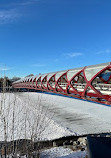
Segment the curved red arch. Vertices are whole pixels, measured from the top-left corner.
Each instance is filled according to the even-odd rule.
[[[83,99],[90,100],[98,102],[107,104],[111,104],[111,93],[107,94],[102,94],[101,91],[96,88],[95,87],[93,83],[93,82],[97,77],[100,78],[103,83],[107,85],[111,88],[111,87],[108,83],[111,79],[111,74],[107,81],[105,81],[100,75],[106,71],[111,71],[111,63],[110,63],[106,66],[105,66],[99,71],[94,75],[92,76],[90,80],[87,79],[85,71],[88,67],[85,67],[77,70],[79,71],[75,74],[69,79],[68,78],[67,73],[71,71],[69,70],[68,70],[61,72],[61,74],[56,80],[56,76],[58,72],[53,73],[51,77],[48,80],[47,78],[50,73],[46,74],[41,80],[42,75],[38,76],[38,79],[36,75],[34,79],[30,78],[14,82],[12,86],[15,88],[24,88],[40,90],[45,91],[56,93],[65,94],[63,95],[71,96]],[[78,81],[80,76],[84,78],[84,84]],[[73,87],[77,85],[83,85],[85,86],[81,86],[81,91],[78,91],[78,88]],[[78,77],[78,78],[76,81],[75,78]],[[74,83],[72,85],[72,80]],[[51,78],[52,79],[54,80],[51,81]],[[51,84],[52,81],[53,86]],[[90,91],[87,90],[90,89]],[[64,83],[62,82],[65,81]],[[45,83],[46,85],[43,84]]]

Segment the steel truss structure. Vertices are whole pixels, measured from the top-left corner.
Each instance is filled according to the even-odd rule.
[[[85,67],[72,69],[68,70],[39,75],[30,77],[24,78],[15,82],[14,82],[12,86],[15,88],[22,88],[33,89],[37,90],[50,92],[57,93],[78,98],[94,101],[111,105],[111,61],[110,63],[106,63],[102,64],[89,66]]]

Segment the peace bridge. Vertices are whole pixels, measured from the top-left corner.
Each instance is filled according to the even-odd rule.
[[[67,70],[49,73],[37,75],[38,76],[26,77],[13,83],[13,87],[16,88],[20,88],[35,89],[35,90],[51,92],[58,94],[61,94],[74,97],[77,98],[84,99],[101,103],[110,105],[111,103],[111,63],[109,62],[110,63],[106,63],[78,68]]]

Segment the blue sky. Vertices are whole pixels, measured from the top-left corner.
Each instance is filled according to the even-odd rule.
[[[0,0],[0,76],[4,76],[4,71],[6,75],[10,77],[17,76],[23,77],[27,75],[32,73],[34,74],[51,72],[79,67],[84,66],[102,63],[111,61],[111,0],[15,0]]]

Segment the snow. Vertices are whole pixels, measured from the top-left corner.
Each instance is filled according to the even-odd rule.
[[[62,103],[62,98],[63,97],[54,96],[55,98],[52,97],[47,94],[35,93],[6,93],[4,94],[0,93],[0,141],[4,141],[5,139],[4,132],[6,132],[6,138],[8,141],[12,140],[21,139],[25,139],[25,138],[29,139],[33,138],[35,140],[49,140],[56,139],[61,137],[73,135],[77,135],[76,130],[72,131],[73,130],[67,127],[63,127],[62,125],[63,121],[61,124],[56,122],[57,112],[57,110],[63,111],[62,107],[60,107],[60,102],[62,106],[63,105],[67,104],[67,97],[65,102]],[[83,151],[72,151],[71,149],[63,147],[55,147],[50,149],[44,150],[41,154],[41,158],[71,158],[84,158],[87,152]],[[55,112],[51,109],[56,109]],[[25,155],[21,157],[25,158]],[[58,109],[56,107],[58,106]],[[78,133],[80,132],[79,130]]]
[[[0,141],[3,141],[5,138],[4,134],[6,131],[6,139],[10,141],[10,140],[17,139],[33,138],[35,140],[50,140],[66,136],[75,135],[92,134],[96,133],[111,132],[111,106],[106,106],[99,104],[93,103],[71,98],[48,94],[43,93],[29,92],[24,93],[6,93],[4,94],[0,93]],[[68,148],[59,147],[55,147],[44,151],[41,154],[43,158],[48,158],[48,156],[51,158],[84,158],[86,154],[86,151],[77,151],[75,152]]]
[[[44,150],[44,151],[40,153],[40,158],[86,158],[84,157],[88,154],[87,153],[86,151],[72,151],[71,149],[62,147],[55,147],[50,149]],[[20,157],[22,158],[26,158],[26,155],[22,156]],[[10,158],[12,158],[12,155],[7,156]],[[19,154],[18,157],[19,158]]]
[[[23,99],[25,99],[29,95],[32,102],[36,102],[39,95],[42,101],[42,105],[46,108],[47,108],[53,113],[54,113],[53,119],[60,125],[65,128],[69,130],[70,132],[78,135],[99,133],[110,132],[111,130],[111,106],[107,106],[100,104],[84,101],[78,99],[70,98],[62,96],[55,95],[44,93],[28,92],[30,93],[24,92],[26,93],[19,93],[16,95]]]
[[[85,158],[86,154],[86,152],[84,151],[77,151],[79,152],[74,152],[71,154],[66,156],[62,156],[61,158]],[[60,158],[61,157],[59,157],[59,158]]]
[[[71,150],[72,149],[61,147],[56,147],[49,149],[45,150],[41,153],[41,157],[44,158],[42,157],[46,158],[44,157],[48,158],[48,157],[52,158],[64,156],[68,155],[74,152]]]
[[[6,139],[8,140],[30,138],[41,140],[50,140],[66,136],[73,135],[93,134],[96,133],[110,132],[111,130],[111,107],[106,106],[94,103],[82,101],[80,100],[66,97],[54,95],[42,93],[30,92],[26,92],[24,93],[5,93],[4,96],[1,92],[0,95],[0,106],[1,104],[0,111],[0,140],[4,140],[5,139],[4,134],[4,125],[6,125],[7,138]]]
[[[70,132],[70,131],[53,120],[53,115],[54,115],[48,108],[44,108],[42,102],[42,98],[39,96],[35,98],[38,100],[34,101],[32,100],[30,96],[31,95],[27,93],[26,97],[22,98],[16,93],[15,94],[11,93],[5,93],[4,96],[1,92],[0,97],[1,106],[0,109],[0,141],[2,141],[6,139],[10,141],[10,140],[21,139],[26,139],[24,138],[31,139],[31,138],[34,140],[50,140],[58,138],[65,136],[68,136],[76,133]],[[6,137],[5,139],[4,132],[5,132],[4,128],[6,126]]]
[[[86,151],[77,151],[73,152],[71,149],[62,147],[55,147],[50,149],[49,149],[42,152],[41,154],[41,158],[50,158],[48,157],[53,158],[85,158],[86,154]]]

